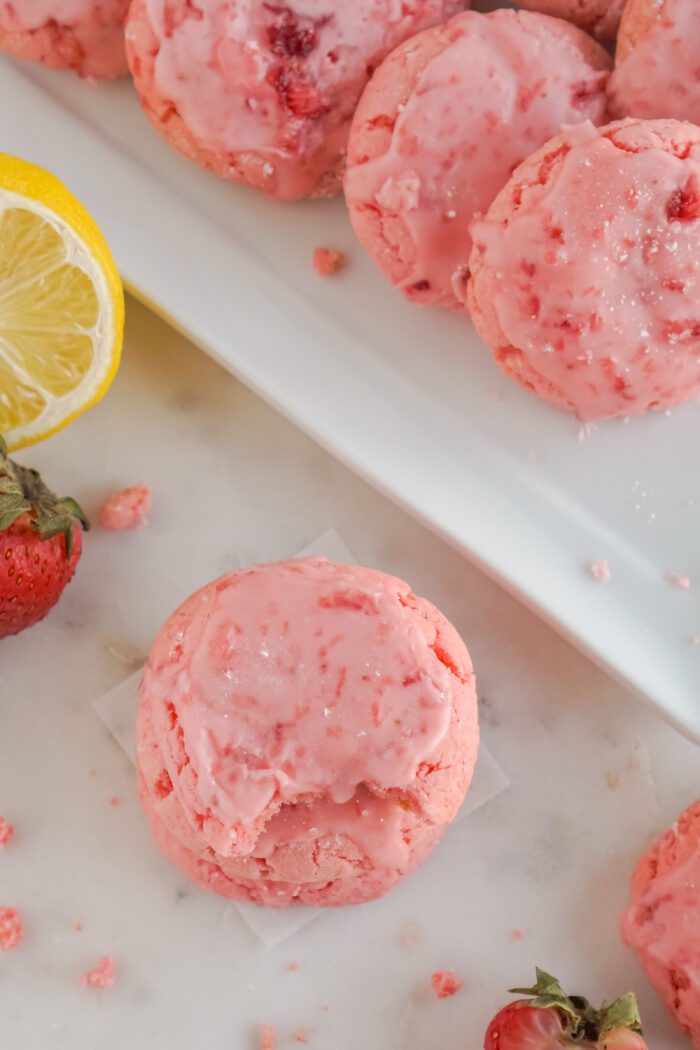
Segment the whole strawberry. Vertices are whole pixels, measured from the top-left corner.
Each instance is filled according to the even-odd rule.
[[[0,437],[0,639],[17,633],[40,621],[57,602],[74,573],[82,552],[82,529],[89,530],[89,523],[79,505],[73,499],[58,499],[45,485],[37,472],[20,466],[8,458],[5,442]]]
[[[533,988],[511,989],[513,993],[529,996],[505,1007],[492,1020],[485,1037],[484,1050],[555,1050],[562,1047],[596,1048],[596,1050],[648,1050],[642,1035],[641,1024],[635,996],[631,993],[597,1010],[583,997],[565,995],[559,981],[537,968],[537,982]]]

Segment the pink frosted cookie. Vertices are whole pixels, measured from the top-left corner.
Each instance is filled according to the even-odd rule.
[[[639,861],[632,880],[630,905],[622,918],[621,927],[624,940],[635,949],[648,976],[667,1008],[696,1047],[700,1049],[700,800],[687,809],[672,828],[653,842]]]
[[[499,10],[487,15],[467,11],[401,45],[385,60],[366,89],[353,122],[349,142],[345,194],[356,235],[392,283],[409,298],[422,304],[463,308],[471,243],[469,228],[475,213],[485,212],[516,166],[565,125],[588,119],[598,123],[605,119],[605,90],[611,62],[603,48],[571,24],[528,12]]]
[[[106,78],[123,77],[128,72],[124,46],[124,25],[130,0],[11,0],[0,0],[0,49],[20,58],[41,63],[50,67],[73,69],[83,77]]]
[[[300,903],[323,906],[360,903],[381,896],[425,860],[460,807],[472,775],[478,744],[476,695],[470,656],[454,628],[430,603],[413,595],[402,581],[373,570],[314,558],[259,566],[230,573],[191,596],[163,627],[144,670],[137,726],[138,789],[155,838],[163,853],[194,882],[224,896],[280,908]]]
[[[569,20],[603,40],[613,40],[616,35],[625,4],[625,0],[519,0],[519,6],[534,11]]]
[[[700,124],[700,2],[696,0],[628,0],[619,35],[615,70],[609,85],[611,113],[615,116],[631,116],[647,118],[674,118]]]
[[[548,401],[587,420],[642,414],[650,409],[669,409],[700,392],[700,128],[674,121],[624,121],[598,129],[589,124],[567,129],[521,165],[492,205],[485,219],[474,224],[469,305],[475,325],[506,373]]]
[[[132,73],[145,110],[164,137],[186,156],[222,177],[242,182],[284,200],[333,195],[340,191],[349,124],[363,89],[374,69],[391,49],[417,32],[438,23],[464,7],[468,0],[354,0],[345,4],[327,0],[290,0],[272,3],[267,0],[201,0],[195,5],[182,4],[182,0],[133,0],[127,28],[127,50]]]

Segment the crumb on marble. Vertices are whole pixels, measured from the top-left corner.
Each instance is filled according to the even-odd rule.
[[[447,970],[445,971],[437,971],[432,974],[431,980],[433,991],[436,997],[441,999],[452,997],[463,987],[463,983],[453,971]]]
[[[299,970],[299,961],[293,960],[287,964],[286,968],[287,972],[294,973]]]
[[[313,1033],[313,1028],[307,1025],[305,1025],[298,1028],[293,1034],[293,1038],[296,1043],[306,1045],[308,1044]]]
[[[114,795],[110,797],[109,802],[110,807],[114,808],[120,805],[122,800],[118,795]]]
[[[668,582],[677,587],[684,590],[689,590],[691,587],[691,582],[688,576],[676,570],[667,570],[666,577]]]
[[[606,779],[607,785],[610,790],[613,790],[617,789],[620,783],[620,774],[608,771],[606,773]]]
[[[71,923],[72,928],[75,932],[79,933],[83,931],[84,926],[82,920],[78,919],[79,918],[74,918]]]
[[[275,1050],[276,1044],[276,1029],[271,1025],[266,1023],[258,1024],[258,1044],[259,1050]]]
[[[12,824],[0,816],[0,850],[1,850],[8,845],[14,834],[14,828]]]
[[[314,268],[319,275],[323,277],[331,276],[343,269],[346,263],[346,254],[338,250],[322,247],[315,247],[313,254],[313,264]]]
[[[605,584],[609,582],[612,575],[609,564],[605,559],[600,559],[589,563],[588,569],[590,574],[595,581],[599,583]]]
[[[524,940],[524,934],[522,930],[518,929],[512,929],[511,936],[512,940],[520,942]]]
[[[113,988],[116,982],[116,969],[113,957],[109,956],[105,956],[101,958],[96,966],[85,973],[81,979],[81,987],[106,990]]]
[[[22,943],[24,936],[24,928],[20,912],[16,909],[11,907],[0,907],[0,951],[8,951],[17,947]]]
[[[102,528],[111,531],[122,531],[146,524],[152,507],[152,496],[150,488],[144,484],[126,488],[109,496],[102,505],[99,511],[99,521]]]
[[[409,924],[401,931],[401,942],[405,948],[410,949],[416,945],[418,938],[418,928],[413,924]]]

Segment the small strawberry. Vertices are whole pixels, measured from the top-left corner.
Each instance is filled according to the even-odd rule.
[[[516,994],[523,994],[529,997],[509,1004],[494,1017],[486,1033],[484,1050],[556,1050],[568,1047],[594,1048],[598,1050],[648,1050],[643,1035],[635,996],[631,993],[603,1006],[598,1011],[584,998],[577,996],[567,997],[557,979],[537,968],[537,983],[531,988],[510,990]]]
[[[57,602],[75,570],[82,552],[82,529],[89,530],[89,523],[79,505],[73,499],[58,499],[45,485],[37,472],[20,466],[8,458],[6,444],[0,437],[0,639],[17,633],[40,621]]]

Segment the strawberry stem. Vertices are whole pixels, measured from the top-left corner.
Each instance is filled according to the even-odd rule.
[[[579,996],[567,996],[558,980],[537,967],[535,985],[529,988],[513,988],[510,993],[528,996],[523,1002],[531,1007],[557,1010],[568,1037],[573,1042],[589,1042],[595,1044],[607,1032],[619,1027],[625,1027],[641,1034],[641,1021],[634,992],[623,996],[609,1004],[605,1003],[599,1010],[595,1009],[587,999]]]
[[[31,526],[38,532],[43,540],[48,540],[58,535],[63,535],[66,559],[71,559],[74,521],[86,531],[90,530],[90,523],[79,504],[71,498],[58,498],[45,484],[37,471],[19,465],[9,458],[5,441],[0,435],[0,532],[9,529],[23,514],[29,514]]]

